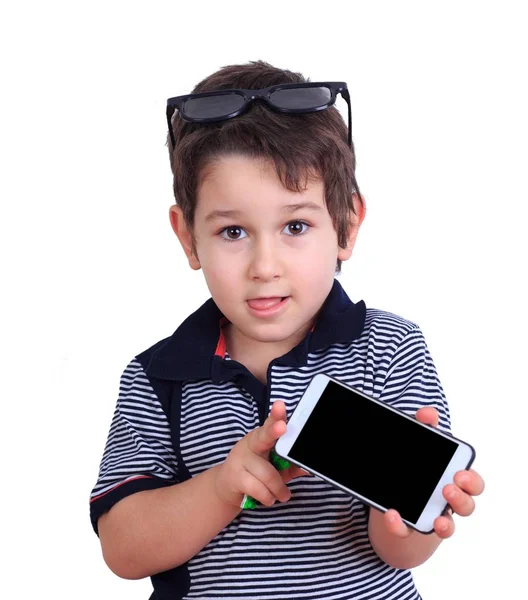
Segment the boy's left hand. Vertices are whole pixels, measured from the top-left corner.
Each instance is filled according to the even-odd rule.
[[[474,510],[475,504],[473,497],[482,493],[484,489],[484,482],[482,478],[476,471],[471,469],[457,472],[454,478],[455,483],[446,485],[443,489],[443,496],[449,504],[453,512],[462,516],[470,516]],[[406,538],[414,531],[405,524],[396,510],[390,509],[384,514],[384,521],[388,530],[397,537]],[[435,518],[434,525],[434,531],[441,538],[445,539],[453,535],[456,526],[450,513]],[[416,414],[416,419],[421,422],[436,427],[438,426],[438,411],[432,407],[421,407]]]

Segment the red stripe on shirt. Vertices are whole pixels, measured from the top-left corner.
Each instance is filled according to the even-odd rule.
[[[144,476],[136,476],[118,484],[111,489],[106,492],[95,497],[90,500],[90,504],[96,500],[97,500],[103,497],[109,493],[110,493],[119,487],[123,485],[132,481],[133,481],[146,478],[153,478],[150,476],[142,475]]]

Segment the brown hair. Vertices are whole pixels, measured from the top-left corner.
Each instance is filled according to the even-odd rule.
[[[192,231],[199,181],[204,169],[220,156],[235,154],[273,161],[278,178],[289,191],[302,192],[311,176],[323,179],[325,191],[325,200],[341,247],[346,247],[350,213],[355,213],[352,198],[354,192],[361,198],[355,177],[356,160],[353,146],[349,148],[347,126],[335,106],[315,113],[295,114],[277,113],[259,102],[253,102],[248,111],[237,117],[216,123],[200,124],[185,122],[176,115],[172,122],[175,144],[174,151],[168,136],[175,201],[181,207],[185,221]],[[277,68],[263,61],[252,61],[246,64],[225,66],[196,85],[192,93],[234,88],[257,89],[284,83],[303,83],[309,81],[302,74]],[[336,271],[340,271],[342,262],[338,259]]]

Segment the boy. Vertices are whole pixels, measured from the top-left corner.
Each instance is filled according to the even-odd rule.
[[[449,430],[449,409],[420,327],[396,315],[351,302],[333,275],[351,255],[366,210],[355,179],[355,159],[350,128],[331,104],[338,92],[350,103],[345,84],[286,87],[260,98],[260,90],[279,84],[307,84],[303,76],[260,62],[226,67],[202,81],[193,91],[211,95],[170,99],[168,110],[170,148],[176,204],[170,208],[170,221],[192,269],[202,269],[212,297],[171,335],[134,358],[122,374],[119,397],[97,482],[91,496],[91,518],[109,568],[123,578],[151,577],[156,600],[188,598],[346,599],[419,598],[409,569],[425,561],[455,529],[450,514],[436,519],[434,535],[422,535],[408,529],[394,509],[381,514],[295,466],[279,473],[269,461],[269,454],[313,375],[322,371],[410,413],[422,422]],[[471,515],[475,496],[483,491],[483,480],[473,471],[460,472],[443,493],[455,513]],[[245,493],[261,503],[252,511],[239,508]],[[231,89],[254,90],[248,93],[215,92]]]

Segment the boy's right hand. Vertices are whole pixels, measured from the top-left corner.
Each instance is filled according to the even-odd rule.
[[[239,507],[245,493],[267,506],[273,505],[277,499],[282,502],[288,501],[291,496],[291,492],[285,484],[295,477],[312,475],[295,464],[279,472],[269,460],[270,450],[274,447],[275,443],[286,431],[286,409],[283,401],[276,401],[264,425],[249,433],[236,444],[218,470],[215,482],[216,491],[220,499],[230,505]]]

